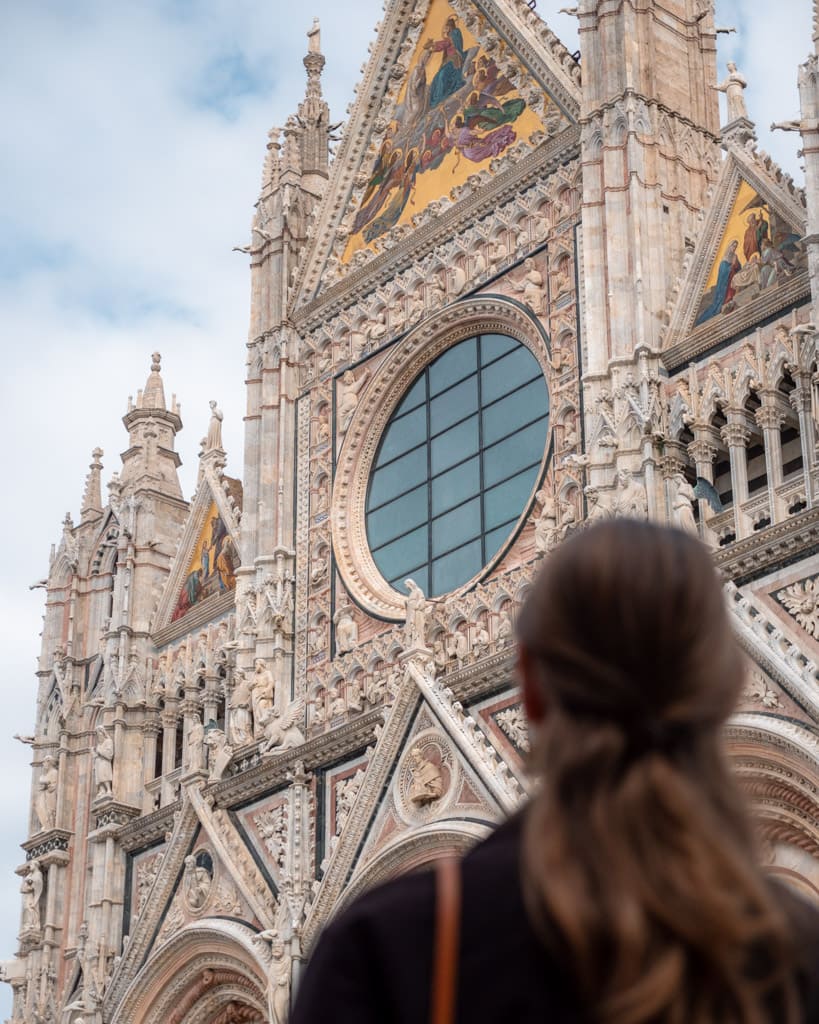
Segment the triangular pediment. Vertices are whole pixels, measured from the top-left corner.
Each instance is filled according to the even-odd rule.
[[[325,196],[317,215],[313,243],[302,264],[294,300],[296,307],[312,301],[321,283],[325,286],[364,263],[447,206],[460,201],[519,161],[521,157],[576,122],[579,112],[579,68],[541,19],[519,0],[502,5],[479,0],[422,0],[416,3],[389,4],[333,165]]]
[[[771,163],[744,149],[730,148],[684,275],[664,339],[666,349],[692,335],[719,341],[794,303],[810,287],[807,278],[807,256],[804,242],[806,214],[802,201],[789,180]]]
[[[162,642],[223,613],[236,586],[235,571],[241,563],[241,554],[235,493],[240,496],[242,486],[236,481],[220,476],[214,468],[208,466],[201,480],[181,536],[179,545],[154,621],[154,636]]]

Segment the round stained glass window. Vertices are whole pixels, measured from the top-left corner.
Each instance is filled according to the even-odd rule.
[[[379,571],[392,587],[405,593],[404,580],[412,577],[429,597],[452,591],[475,577],[500,551],[529,502],[538,479],[548,437],[549,395],[539,362],[524,344],[499,334],[481,334],[455,344],[427,366],[411,386],[386,426],[371,475],[366,502],[366,532],[371,555]]]

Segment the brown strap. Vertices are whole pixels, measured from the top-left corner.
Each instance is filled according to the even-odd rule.
[[[461,875],[459,862],[451,857],[438,861],[436,868],[436,892],[435,939],[431,1001],[431,1024],[454,1024],[456,1003],[461,905]]]

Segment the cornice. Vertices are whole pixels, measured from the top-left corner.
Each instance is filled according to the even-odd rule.
[[[763,529],[716,552],[714,556],[715,563],[722,576],[740,586],[819,551],[819,505],[790,517],[786,520]]]

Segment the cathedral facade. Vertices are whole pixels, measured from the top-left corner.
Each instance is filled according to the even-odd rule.
[[[539,565],[566,536],[610,515],[645,517],[697,533],[712,550],[749,668],[741,704],[726,730],[730,755],[757,811],[770,870],[819,901],[819,370],[819,49],[798,69],[802,119],[780,127],[802,133],[807,187],[799,189],[758,146],[736,65],[719,80],[712,4],[698,0],[578,0],[581,55],[569,53],[525,0],[389,0],[333,160],[318,24],[308,32],[305,97],[282,131],[271,131],[248,246],[251,286],[243,479],[226,476],[220,411],[214,402],[191,501],[178,485],[180,409],[166,398],[159,353],[123,420],[129,442],[104,498],[100,452],[94,452],[77,523],[67,517],[50,561],[34,736],[30,833],[22,845],[20,947],[2,970],[15,995],[12,1021],[51,1024],[282,1024],[320,928],[364,888],[473,845],[525,799],[527,734],[514,677],[514,617]],[[728,122],[720,126],[718,93],[727,95]]]

